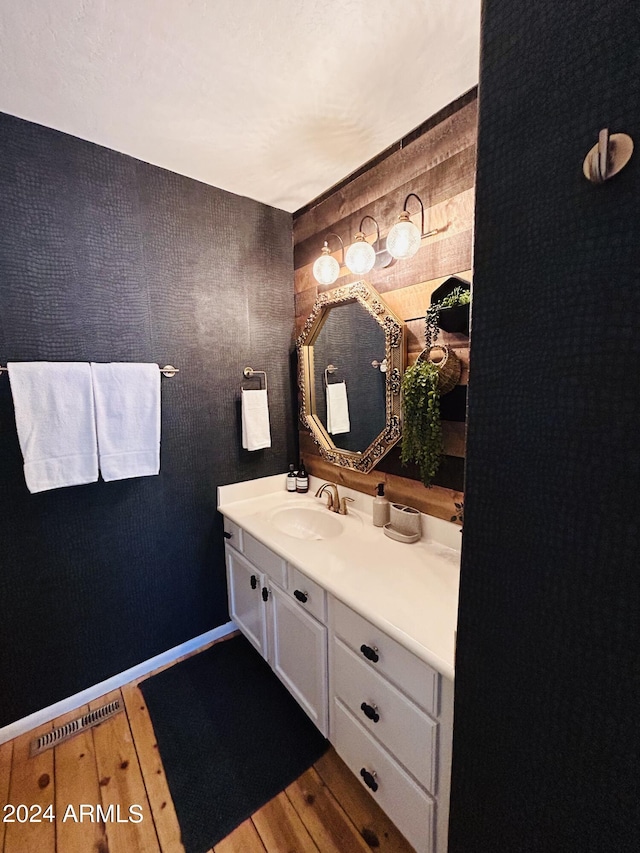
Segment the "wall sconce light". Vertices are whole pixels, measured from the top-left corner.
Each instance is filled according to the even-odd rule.
[[[375,218],[366,214],[362,219],[354,241],[349,247],[346,252],[346,265],[351,272],[357,275],[367,274],[373,267],[376,261],[376,250],[373,245],[379,248],[380,236],[380,232],[378,224]],[[370,219],[375,223],[376,229],[376,239],[374,245],[369,243],[365,240],[365,235],[362,230],[363,224],[366,219]]]
[[[424,226],[425,214],[423,202],[416,193],[408,193],[403,206],[403,210],[399,217],[398,222],[390,229],[386,242],[386,249],[393,258],[400,260],[408,259],[418,252],[422,238],[437,234],[439,229],[424,233]],[[420,204],[421,210],[421,226],[420,231],[410,218],[407,208],[407,203],[412,196],[416,198]]]
[[[314,263],[313,268],[313,275],[317,282],[324,285],[329,285],[334,283],[338,278],[341,264],[331,255],[327,239],[325,239],[321,254]],[[345,253],[344,244],[341,237],[333,232],[327,234],[327,238],[334,236],[340,241],[342,253],[342,265],[345,266]]]

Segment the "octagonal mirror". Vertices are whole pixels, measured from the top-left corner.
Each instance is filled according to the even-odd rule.
[[[403,323],[390,309],[379,294],[365,280],[339,287],[318,296],[297,343],[301,397],[301,421],[307,426],[323,457],[330,462],[364,472],[370,471],[400,438],[400,389],[405,360],[405,340]]]

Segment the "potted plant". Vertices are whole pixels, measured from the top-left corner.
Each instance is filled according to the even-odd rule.
[[[440,415],[439,371],[437,365],[427,360],[422,360],[407,368],[402,378],[402,411],[403,417],[401,455],[401,461],[404,466],[409,462],[417,462],[421,479],[425,486],[430,487],[439,467],[444,448]]]
[[[438,335],[439,328],[449,332],[455,332],[469,335],[469,309],[471,296],[469,283],[460,278],[454,276],[449,278],[433,292],[430,305],[426,313],[426,333],[427,347],[432,346]]]

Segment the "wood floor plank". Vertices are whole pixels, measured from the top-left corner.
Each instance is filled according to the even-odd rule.
[[[280,853],[285,850],[289,853],[318,853],[318,849],[287,795],[283,791],[252,815],[253,822],[268,853]]]
[[[126,713],[120,713],[92,729],[102,804],[105,810],[112,806],[113,820],[105,823],[109,853],[160,853],[160,847]],[[142,806],[142,822],[117,822],[116,817],[118,805],[122,821],[128,818],[131,805]],[[122,697],[120,690],[116,690],[90,704],[91,710]]]
[[[215,848],[209,853],[265,853],[265,849],[256,828],[252,822],[251,817],[242,823],[229,835],[215,846]],[[282,850],[286,849],[288,853],[290,848],[281,848]]]
[[[143,695],[138,686],[134,684],[127,684],[121,689],[134,742],[162,853],[185,853],[181,838],[181,832],[173,802],[160,756],[152,723]]]
[[[50,805],[52,813],[55,808],[54,769],[54,754],[52,748],[32,758],[28,757],[32,738],[51,730],[52,724],[48,723],[15,739],[13,743],[13,751],[9,797],[9,802],[15,806],[21,805],[41,807],[40,822],[10,823],[6,824],[4,847],[4,853],[27,853],[27,851],[50,853],[55,850],[55,822],[41,818]],[[36,818],[35,810],[30,813]]]
[[[85,853],[89,851],[108,851],[105,825],[99,820],[80,810],[80,805],[96,807],[101,801],[98,774],[91,730],[84,730],[54,747],[55,783],[56,842],[56,850],[66,853]],[[83,706],[52,721],[55,728],[89,712],[89,706]]]
[[[321,853],[356,853],[361,850],[370,853],[370,848],[364,841],[347,815],[314,769],[310,768],[286,789],[286,793],[312,838]]]
[[[8,801],[11,772],[11,765],[13,753],[13,741],[9,741],[0,745],[0,810],[3,810]],[[0,820],[0,851],[3,850],[6,826],[4,822]],[[4,811],[1,811],[0,816],[4,816]]]
[[[314,766],[323,781],[340,804],[365,840],[378,853],[414,853],[414,849],[405,839],[374,800],[357,781],[346,765],[332,748],[326,752]]]

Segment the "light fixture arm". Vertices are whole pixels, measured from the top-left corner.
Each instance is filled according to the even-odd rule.
[[[329,232],[325,237],[324,245],[328,248],[328,237],[335,237],[339,240],[341,247],[341,251],[342,259],[340,263],[344,268],[345,264],[345,249],[343,241],[341,237],[337,233],[333,232]]]
[[[369,215],[365,215],[360,222],[359,233],[363,233],[363,224],[366,219],[373,221],[376,227],[376,237],[375,244],[379,250],[380,246],[380,231],[379,226],[377,221],[374,217]]]
[[[417,199],[421,208],[421,226],[420,233],[421,239],[427,237],[432,236],[438,233],[439,229],[434,229],[425,233],[425,210],[424,205],[420,197],[416,193],[410,192],[405,199],[402,211],[408,215],[407,203],[412,196]]]
[[[410,198],[412,197],[416,198],[420,205],[421,211],[421,237],[425,236],[424,226],[425,222],[425,212],[424,205],[420,197],[415,193],[411,192],[406,196],[403,207],[403,210],[408,213],[407,205]]]

